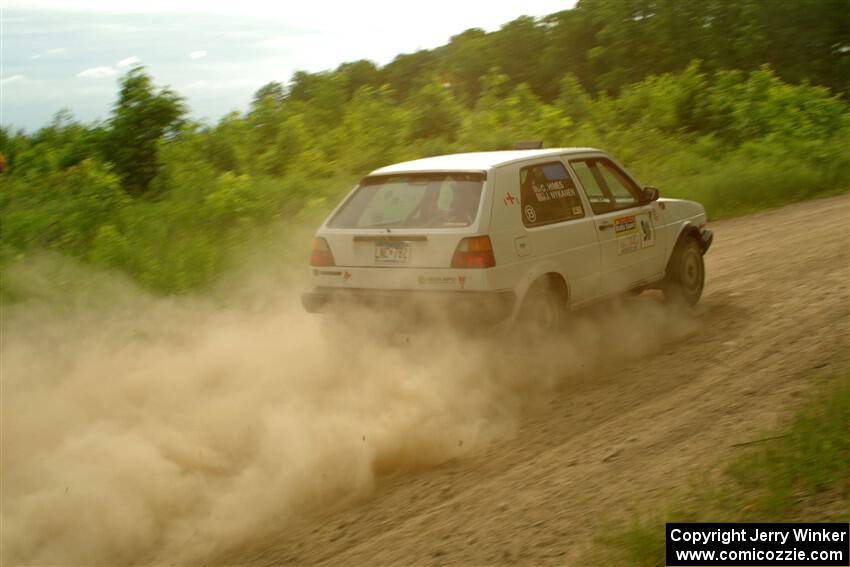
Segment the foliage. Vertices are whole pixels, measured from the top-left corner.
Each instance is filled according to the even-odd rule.
[[[202,286],[228,267],[229,258],[264,231],[328,209],[365,172],[388,163],[443,153],[509,148],[518,140],[541,139],[549,146],[595,146],[611,151],[644,183],[661,187],[662,195],[702,201],[712,219],[847,189],[850,184],[850,112],[840,94],[848,89],[848,12],[835,0],[797,0],[793,4],[752,0],[685,2],[674,0],[580,0],[575,8],[538,19],[522,17],[491,33],[475,28],[456,35],[443,47],[401,55],[384,67],[358,60],[321,73],[296,72],[288,83],[270,82],[258,90],[246,112],[233,112],[212,125],[188,122],[183,98],[168,88],[158,88],[142,67],[121,77],[119,99],[108,122],[87,125],[76,122],[68,111],[59,112],[51,123],[31,134],[0,129],[0,152],[7,164],[0,177],[1,265],[47,248],[126,273],[150,288],[177,293]]]
[[[372,84],[388,83],[403,99],[420,84],[422,77],[436,76],[458,87],[459,98],[470,107],[478,99],[477,80],[495,66],[508,76],[511,84],[525,83],[544,101],[550,103],[558,96],[558,79],[568,73],[573,74],[588,92],[613,94],[650,75],[680,72],[694,59],[702,60],[707,70],[736,69],[748,72],[768,63],[781,79],[795,83],[808,82],[829,87],[833,91],[847,94],[850,87],[850,17],[845,0],[798,0],[783,2],[766,0],[579,0],[575,7],[537,20],[523,16],[490,33],[474,28],[452,37],[446,46],[398,56]]]
[[[166,135],[176,135],[185,111],[182,99],[168,88],[156,92],[151,78],[139,67],[135,67],[123,78],[118,101],[113,112],[108,142],[104,149],[108,160],[112,163],[127,192],[138,196],[146,193],[158,169],[158,146]]]
[[[13,177],[3,182],[3,240],[6,245],[22,251],[44,248],[59,250],[75,256],[84,257],[101,223],[108,222],[131,201],[121,189],[118,178],[103,166],[92,160],[84,160],[78,164],[43,175]]]
[[[475,108],[469,115],[463,125],[459,136],[461,144],[465,147],[484,150],[494,150],[510,148],[515,142],[525,139],[535,139],[546,140],[556,146],[560,145],[572,121],[558,108],[545,104],[536,98],[527,84],[522,83],[509,90],[509,80],[506,75],[496,72],[486,75],[482,80],[482,94]]]

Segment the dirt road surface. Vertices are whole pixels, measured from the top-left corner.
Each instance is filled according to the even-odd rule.
[[[574,564],[600,527],[664,503],[664,499],[714,471],[737,452],[736,444],[755,440],[788,416],[820,373],[845,372],[848,366],[848,288],[850,284],[850,199],[845,195],[711,224],[717,238],[706,259],[708,278],[700,315],[700,331],[639,360],[600,369],[562,389],[543,406],[527,412],[516,437],[488,447],[470,457],[427,470],[383,478],[369,499],[259,537],[210,560],[208,564],[293,565],[389,565]],[[636,301],[657,301],[651,294]]]

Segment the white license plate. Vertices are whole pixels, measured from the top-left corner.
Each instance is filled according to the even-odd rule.
[[[375,246],[375,263],[380,264],[395,265],[408,264],[410,259],[410,241],[378,241]]]

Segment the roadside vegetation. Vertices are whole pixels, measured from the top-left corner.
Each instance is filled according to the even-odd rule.
[[[596,547],[588,562],[596,564],[665,565],[665,522],[850,522],[850,382],[850,375],[820,379],[813,389],[816,393],[794,416],[784,431],[764,432],[763,437],[750,444],[733,448],[742,451],[728,463],[719,479],[695,489],[664,511],[648,510],[647,515],[634,518],[627,526],[608,530],[598,538]]]
[[[144,68],[136,68],[120,79],[118,98],[108,121],[85,125],[63,110],[48,125],[33,133],[0,129],[0,148],[6,167],[0,178],[0,269],[46,249],[126,274],[144,286],[162,293],[180,293],[204,287],[230,266],[237,251],[271,234],[319,217],[368,170],[396,161],[451,152],[508,149],[518,140],[543,139],[547,146],[595,146],[612,152],[645,184],[659,186],[663,195],[702,201],[713,219],[850,189],[850,115],[846,98],[850,82],[848,15],[842,0],[786,3],[743,0],[710,2],[581,0],[576,7],[541,19],[520,18],[491,33],[471,28],[439,48],[401,55],[383,68],[361,60],[321,73],[297,72],[286,85],[274,81],[258,90],[247,112],[235,112],[210,125],[189,120],[185,100],[171,89],[158,87]],[[19,295],[4,285],[5,300]]]

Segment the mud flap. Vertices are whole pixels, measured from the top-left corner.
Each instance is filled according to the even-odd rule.
[[[711,245],[713,241],[714,235],[712,230],[708,229],[702,229],[700,233],[700,247],[703,255],[707,252]]]

